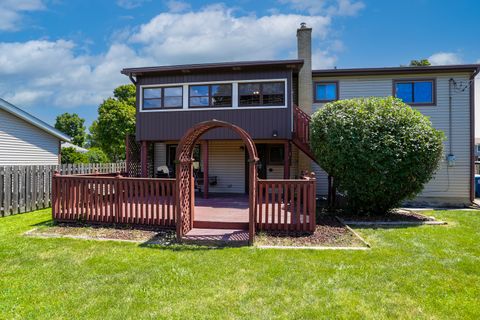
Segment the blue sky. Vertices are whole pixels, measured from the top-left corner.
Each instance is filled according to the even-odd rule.
[[[88,126],[96,117],[97,108],[101,101],[111,95],[113,88],[129,80],[118,72],[124,67],[238,60],[294,58],[296,54],[295,32],[299,23],[304,21],[314,29],[314,68],[399,66],[417,58],[430,58],[435,64],[480,63],[480,21],[478,17],[480,2],[475,0],[408,0],[398,1],[370,0],[277,0],[204,1],[103,0],[0,0],[0,96],[53,125],[56,115],[65,112],[75,112],[86,118]]]

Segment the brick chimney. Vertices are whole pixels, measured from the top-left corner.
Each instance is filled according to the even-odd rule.
[[[308,28],[305,23],[301,23],[300,27],[297,31],[297,41],[298,59],[303,59],[304,63],[298,75],[298,106],[306,113],[312,115],[313,93],[312,68],[312,57],[311,40],[312,28]],[[310,158],[302,152],[299,152],[298,163],[298,175],[302,171],[306,171],[310,172],[312,169],[312,162]]]
[[[313,93],[312,72],[312,56],[311,41],[312,28],[308,28],[305,23],[301,23],[300,27],[297,31],[297,41],[298,59],[303,59],[304,63],[298,75],[298,103],[300,108],[309,115],[312,114]]]

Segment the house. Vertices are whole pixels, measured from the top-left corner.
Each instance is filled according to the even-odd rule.
[[[480,157],[480,138],[475,138],[475,144],[474,149],[475,161],[478,161]]]
[[[252,244],[256,231],[311,232],[316,230],[316,198],[329,195],[329,177],[317,164],[310,147],[310,115],[331,100],[370,96],[397,96],[428,116],[435,127],[445,132],[448,139],[445,143],[445,158],[434,177],[414,202],[442,205],[470,205],[474,199],[474,137],[474,110],[473,87],[474,77],[480,70],[479,65],[312,70],[311,29],[302,24],[297,31],[298,58],[289,60],[228,62],[150,67],[128,68],[121,70],[137,86],[136,136],[127,138],[127,178],[119,173],[115,176],[53,176],[52,215],[56,221],[88,221],[135,225],[153,225],[176,229],[177,239],[247,239]]]
[[[0,98],[0,165],[55,165],[60,163],[60,145],[61,141],[70,141],[71,138],[49,125],[8,102]]]
[[[432,204],[469,205],[473,199],[473,139],[474,115],[472,85],[474,77],[479,71],[479,65],[470,65],[311,70],[311,29],[303,25],[297,30],[298,50],[298,60],[232,62],[137,68],[129,68],[121,70],[137,85],[137,127],[136,138],[150,151],[147,163],[151,176],[158,167],[166,166],[173,173],[177,143],[188,129],[199,122],[214,119],[230,122],[246,130],[254,140],[259,154],[258,177],[275,179],[299,177],[301,171],[313,168],[317,174],[317,194],[323,196],[328,192],[327,174],[314,162],[306,139],[307,135],[300,136],[293,123],[310,115],[329,101],[358,97],[381,96],[397,96],[429,117],[436,128],[444,131],[447,137],[445,144],[445,158],[435,176],[426,186],[415,202]],[[248,188],[248,179],[244,144],[235,134],[221,128],[206,134],[202,139],[195,154],[199,174],[208,171],[210,184],[205,186],[210,194],[219,193],[245,193]]]
[[[89,150],[84,148],[69,142],[66,141],[61,143],[61,149],[68,148],[72,148],[76,151],[80,153],[87,153],[88,151]]]

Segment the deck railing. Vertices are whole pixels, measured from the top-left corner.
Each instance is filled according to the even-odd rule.
[[[54,175],[52,182],[52,210],[53,218],[58,221],[77,221],[138,225],[152,225],[170,227],[175,227],[175,179],[130,178],[118,176],[72,175],[68,176]]]
[[[256,231],[285,231],[308,232],[314,232],[316,225],[316,182],[314,177],[306,177],[305,179],[291,180],[258,180],[258,186],[256,222]]]
[[[294,138],[298,140],[301,143],[309,147],[310,141],[310,123],[311,119],[309,115],[302,110],[298,106],[294,106],[294,110],[293,114],[294,120],[294,128],[293,132]]]

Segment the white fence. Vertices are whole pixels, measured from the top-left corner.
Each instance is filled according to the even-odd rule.
[[[59,171],[60,174],[88,174],[97,172],[100,173],[113,173],[118,171],[125,172],[125,162],[118,163],[98,164],[68,164],[56,165],[34,166],[0,166],[0,217],[20,213],[51,207],[51,189],[52,177],[55,171]]]

